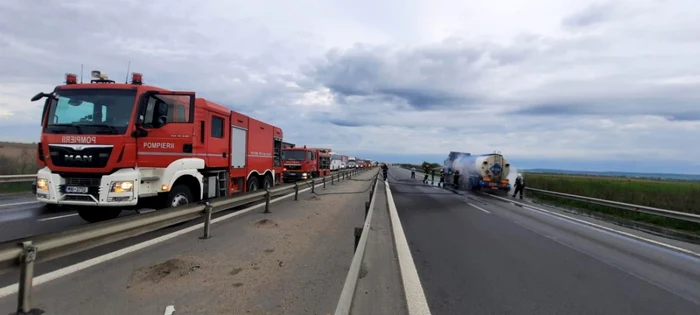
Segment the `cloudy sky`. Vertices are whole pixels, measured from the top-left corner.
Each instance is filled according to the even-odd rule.
[[[143,72],[146,83],[176,90],[193,90],[203,97],[283,128],[287,142],[328,147],[350,155],[397,161],[443,160],[449,150],[477,153],[501,151],[517,166],[568,169],[700,173],[700,3],[692,0],[623,0],[613,1],[535,0],[325,1],[143,0],[125,1],[64,0],[0,1],[0,140],[38,141],[41,104],[28,102],[31,96],[63,82],[65,73],[99,69],[114,78],[125,78],[129,61],[132,71]]]

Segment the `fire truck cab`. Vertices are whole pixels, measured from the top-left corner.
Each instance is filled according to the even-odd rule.
[[[37,150],[38,163],[43,167],[37,174],[37,199],[41,203],[74,207],[82,218],[90,222],[105,220],[117,217],[123,209],[172,207],[236,193],[268,188],[281,182],[282,166],[281,160],[282,130],[202,98],[196,98],[195,92],[177,92],[142,84],[142,74],[133,73],[131,83],[117,83],[98,71],[93,71],[90,83],[78,83],[76,74],[66,74],[66,85],[57,86],[52,93],[38,93],[31,101],[46,98],[42,117],[42,134]]]
[[[282,158],[284,167],[283,172],[283,178],[284,182],[291,182],[329,175],[331,160],[330,149],[307,148],[304,144],[303,148],[289,147],[282,150]]]

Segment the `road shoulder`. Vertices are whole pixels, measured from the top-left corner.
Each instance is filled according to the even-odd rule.
[[[54,314],[82,313],[89,314],[162,314],[167,305],[173,305],[179,314],[325,314],[334,311],[353,253],[353,227],[361,226],[364,218],[364,205],[375,170],[355,175],[352,180],[316,188],[316,194],[299,193],[299,202],[290,198],[274,203],[268,215],[256,210],[212,226],[212,239],[199,240],[200,232],[193,232],[35,287],[33,298],[34,306]],[[0,308],[9,312],[15,308],[16,294],[0,299]]]

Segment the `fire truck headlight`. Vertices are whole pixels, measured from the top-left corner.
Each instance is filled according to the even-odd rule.
[[[119,181],[115,182],[112,182],[110,192],[117,193],[131,192],[133,188],[134,182],[132,181]]]
[[[36,186],[37,190],[48,190],[48,180],[44,178],[38,178],[36,182]]]

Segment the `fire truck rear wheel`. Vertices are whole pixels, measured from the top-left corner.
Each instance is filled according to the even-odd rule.
[[[167,196],[167,200],[165,206],[168,207],[175,207],[184,205],[188,204],[193,201],[192,195],[190,190],[187,186],[183,185],[178,185],[171,189]]]
[[[263,189],[268,189],[272,188],[273,184],[273,181],[271,175],[268,174],[267,176],[266,174],[263,183]]]
[[[91,223],[108,220],[116,218],[120,215],[122,209],[116,208],[110,208],[88,207],[81,207],[77,209],[77,210],[80,217],[84,220]]]

